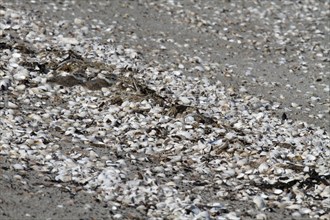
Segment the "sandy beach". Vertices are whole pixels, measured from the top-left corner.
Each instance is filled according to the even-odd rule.
[[[255,96],[259,104],[248,106],[249,112],[257,114],[263,112],[260,107],[265,99],[266,106],[262,106],[271,120],[277,120],[292,123],[302,122],[303,126],[321,137],[319,146],[328,144],[330,130],[329,119],[330,115],[329,28],[329,10],[330,6],[328,1],[303,1],[299,3],[288,1],[164,1],[86,1],[48,1],[36,0],[27,1],[11,0],[0,0],[0,5],[2,24],[0,44],[1,49],[17,48],[17,44],[10,44],[7,35],[15,39],[16,31],[25,28],[31,23],[36,23],[25,32],[32,38],[48,38],[46,42],[52,49],[55,38],[72,45],[79,45],[80,36],[98,44],[133,49],[125,52],[134,59],[138,57],[145,67],[137,70],[137,75],[153,67],[158,73],[167,72],[176,74],[184,80],[188,77],[195,77],[199,83],[205,78],[223,90],[227,96],[237,100],[253,100]],[[28,168],[16,169],[14,165],[29,160],[20,156],[14,157],[9,156],[11,143],[5,142],[7,135],[3,131],[0,152],[0,219],[176,219],[184,219],[176,216],[156,216],[156,211],[148,212],[146,207],[139,209],[135,206],[126,204],[117,208],[111,203],[104,200],[105,190],[99,188],[100,198],[74,181],[57,180],[52,172],[45,174],[41,171],[35,170],[33,162],[26,162]],[[311,206],[293,211],[282,206],[264,206],[255,201],[248,201],[232,199],[228,196],[216,201],[215,196],[220,189],[212,186],[212,190],[196,191],[196,195],[205,193],[197,203],[204,205],[186,212],[197,219],[329,219],[329,204]],[[64,155],[71,155],[74,145],[74,137],[68,130],[64,132],[54,129],[51,135],[67,136],[56,141]],[[137,164],[128,167],[133,173],[126,173],[128,180],[140,179],[139,175],[143,175],[143,165],[151,169],[157,165],[152,162],[138,160]],[[156,83],[148,88],[138,81],[133,83],[131,87],[141,93],[150,95],[157,103],[156,107],[163,106],[156,100],[165,97],[150,91],[158,91]],[[188,184],[172,186],[172,182],[178,183],[168,176],[161,178],[165,185],[180,192],[191,191],[194,196],[194,187]],[[17,30],[10,19],[15,20],[15,16],[5,17],[8,9],[24,14],[30,21],[18,25]],[[329,172],[314,174],[320,178],[317,186],[329,189]],[[86,57],[86,69],[97,69],[100,65],[84,54],[79,54]],[[109,155],[109,149],[98,147],[94,150],[100,162],[102,155]],[[5,126],[7,120],[16,119],[16,113],[11,117],[1,108],[3,120],[0,126]],[[131,75],[121,77],[119,73],[118,85],[126,86]],[[206,204],[218,201],[221,207],[214,213]],[[74,85],[97,86],[95,81],[79,82]],[[116,160],[126,160],[130,151],[115,156]],[[324,146],[324,156],[323,160],[329,159],[329,146]],[[85,149],[95,147],[85,142],[76,142]],[[16,90],[9,94],[9,98],[15,105]],[[296,162],[303,170],[307,165],[303,159]],[[293,200],[298,196],[291,196],[290,188],[281,187]],[[182,136],[191,141],[190,136],[185,133],[176,140],[183,143]],[[0,66],[5,76],[7,65],[4,61]],[[187,171],[182,171],[182,176],[197,177]],[[173,118],[186,114],[177,109]],[[269,131],[276,136],[278,127],[271,127]],[[113,84],[106,81],[97,89],[103,92],[102,85]],[[138,150],[131,153],[138,157],[142,154]],[[158,164],[166,163],[175,159],[171,157]],[[36,42],[33,47],[43,44],[42,40]],[[179,97],[180,103],[191,102]],[[71,101],[64,98],[58,105]],[[282,199],[278,198],[278,203],[285,202],[284,195]],[[100,49],[100,53],[108,54],[106,50]],[[34,83],[19,82],[28,86]],[[271,196],[262,199],[273,201]],[[212,171],[209,175],[213,177],[217,174]],[[329,196],[317,199],[329,200]],[[231,117],[242,117],[238,113]],[[30,30],[39,34],[29,34]],[[52,65],[48,61],[46,69]],[[212,93],[204,95],[211,98]],[[235,186],[225,185],[229,189]],[[87,105],[94,105],[91,100]],[[22,101],[23,105],[31,105]],[[141,180],[148,181],[144,176]],[[256,190],[251,185],[251,191]],[[310,214],[315,211],[314,217]],[[14,143],[18,146],[22,143]]]

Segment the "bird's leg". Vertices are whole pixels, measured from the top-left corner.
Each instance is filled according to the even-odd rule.
[[[8,109],[8,93],[6,90],[4,93],[4,105],[5,109]]]

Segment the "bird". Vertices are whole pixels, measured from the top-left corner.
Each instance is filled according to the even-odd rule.
[[[1,96],[5,95],[4,96],[2,99],[4,100],[4,107],[7,108],[8,108],[8,94],[7,92],[9,88],[11,85],[11,79],[7,78],[4,78],[0,80],[0,94]]]

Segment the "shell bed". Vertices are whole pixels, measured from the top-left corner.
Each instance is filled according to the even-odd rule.
[[[330,148],[330,139],[325,130],[300,121],[294,121],[277,115],[280,104],[225,88],[221,82],[214,82],[206,78],[186,76],[180,69],[173,71],[147,65],[137,51],[126,46],[106,44],[79,36],[66,38],[59,34],[47,35],[33,14],[28,14],[3,7],[0,11],[0,36],[0,74],[3,93],[0,102],[0,159],[10,161],[19,181],[24,180],[24,174],[32,170],[47,178],[52,186],[66,189],[74,194],[79,191],[90,193],[99,201],[111,207],[114,218],[122,219],[127,207],[133,207],[141,215],[151,219],[222,219],[266,218],[264,213],[285,209],[289,216],[327,219],[330,206]],[[231,204],[231,200],[249,204],[250,210],[235,210]],[[8,96],[8,104],[4,103],[4,91]]]

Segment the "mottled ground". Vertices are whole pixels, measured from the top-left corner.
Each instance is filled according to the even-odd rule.
[[[289,119],[304,121],[322,127],[329,133],[329,86],[330,81],[329,64],[329,1],[313,1],[305,6],[287,1],[219,1],[180,1],[180,4],[171,4],[166,1],[93,1],[59,1],[23,1],[1,0],[0,4],[8,7],[39,14],[41,22],[55,27],[66,36],[74,35],[72,26],[80,22],[73,19],[78,18],[83,22],[91,27],[86,33],[86,37],[101,41],[124,45],[137,50],[149,65],[171,70],[181,69],[187,74],[208,77],[221,80],[224,86],[230,89],[261,97],[281,104],[283,110],[277,113],[280,118],[284,111]],[[5,158],[0,157],[0,219],[111,219],[112,213],[110,208],[99,202],[91,195],[81,192],[73,195],[52,183],[46,177],[34,172],[24,172],[25,185],[15,180],[15,175]],[[283,210],[267,213],[268,219],[293,219]],[[126,218],[145,219],[128,206]],[[232,201],[225,201],[232,206],[244,211],[244,203]],[[62,21],[72,21],[68,24],[57,26]],[[283,35],[283,43],[279,43],[278,35]],[[198,63],[201,69],[192,70]],[[48,187],[39,188],[40,184]]]

